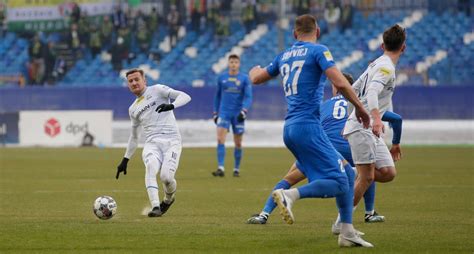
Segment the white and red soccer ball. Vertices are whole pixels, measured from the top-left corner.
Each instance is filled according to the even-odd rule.
[[[117,210],[117,205],[115,201],[112,197],[108,196],[99,196],[94,202],[93,207],[93,211],[96,216],[100,219],[105,220],[112,218],[115,214]]]

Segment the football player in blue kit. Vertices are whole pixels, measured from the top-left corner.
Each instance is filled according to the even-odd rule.
[[[223,177],[225,174],[224,161],[225,163],[225,140],[230,127],[232,127],[234,138],[234,163],[233,176],[237,177],[240,176],[240,165],[242,157],[242,139],[245,128],[245,121],[247,114],[252,102],[252,86],[247,75],[239,72],[240,64],[240,60],[239,56],[233,54],[228,57],[228,64],[229,68],[228,72],[221,74],[218,78],[216,94],[214,100],[214,108],[213,117],[214,121],[217,126],[217,160],[218,166],[217,170],[212,172],[212,176]]]
[[[353,168],[354,166],[349,143],[342,137],[341,133],[349,114],[348,109],[348,103],[343,96],[337,93],[337,90],[333,89],[333,97],[322,104],[320,109],[321,115],[321,121],[323,128],[332,144],[335,148]],[[375,193],[375,183],[367,191],[364,196],[366,211],[365,218],[365,222],[384,222],[384,216],[379,215],[374,211]],[[294,163],[289,171],[281,181],[276,184],[274,190],[282,188],[287,189],[306,178],[296,166]],[[271,194],[270,194],[260,214],[256,214],[247,220],[247,224],[266,224],[269,216],[276,207]],[[397,114],[387,111],[382,118],[383,121],[389,122],[393,129],[393,137],[392,144],[399,144],[401,136],[402,117]],[[353,77],[349,74],[345,73],[343,74],[350,83],[353,84]],[[338,233],[340,229],[333,227],[333,233]]]
[[[328,78],[344,97],[354,105],[355,114],[364,127],[368,129],[370,122],[370,117],[349,83],[335,65],[334,59],[326,46],[316,43],[320,30],[314,17],[310,15],[302,15],[295,19],[294,37],[298,40],[295,44],[278,55],[272,63],[266,67],[255,66],[249,73],[252,83],[259,84],[266,82],[279,74],[283,76],[283,86],[288,109],[283,132],[284,143],[297,160],[296,166],[308,178],[308,183],[298,188],[284,189],[283,188],[273,191],[272,195],[285,221],[289,224],[294,223],[294,216],[291,209],[296,200],[303,198],[326,198],[335,197],[341,216],[341,229],[338,239],[339,246],[344,247],[373,247],[372,244],[362,239],[352,225],[353,186],[354,177],[352,167],[348,164],[344,165],[343,160],[329,140],[321,125],[320,108],[325,83]]]

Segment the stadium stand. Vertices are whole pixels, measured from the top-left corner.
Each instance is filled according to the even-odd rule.
[[[465,40],[465,35],[473,32],[473,17],[467,15],[463,12],[446,12],[439,14],[427,9],[416,10],[400,10],[389,12],[372,11],[366,17],[363,10],[355,10],[352,20],[352,27],[343,31],[336,29],[322,35],[320,42],[329,46],[334,57],[338,62],[340,68],[356,76],[366,68],[367,64],[381,54],[378,48],[381,33],[386,26],[396,23],[405,24],[408,32],[407,49],[405,56],[399,62],[399,84],[425,85],[448,84],[453,85],[472,84],[471,78],[474,73],[474,69],[465,67],[467,63],[472,63],[474,53],[472,40]],[[246,72],[256,64],[267,65],[281,46],[288,47],[293,43],[291,25],[282,29],[268,21],[265,32],[260,34],[249,44],[241,45],[250,34],[235,16],[230,23],[230,34],[220,43],[215,37],[213,27],[207,26],[197,34],[188,24],[176,46],[169,50],[163,50],[163,44],[168,43],[168,27],[162,24],[158,32],[152,32],[148,53],[139,50],[137,39],[132,35],[129,57],[122,60],[122,69],[126,69],[139,66],[147,70],[147,74],[152,81],[181,86],[215,86],[215,76],[225,70],[221,67],[215,68],[230,52],[242,54],[242,70]],[[66,59],[64,75],[59,75],[47,83],[65,87],[88,86],[123,86],[123,80],[113,69],[109,55],[103,52],[92,59],[88,50],[76,61],[67,58],[70,54],[64,36],[59,33],[44,33],[40,37],[44,44],[53,41],[57,50],[62,49],[59,55]],[[28,67],[30,41],[13,32],[7,32],[0,42],[0,85],[22,85],[36,83],[30,78],[32,69]],[[288,18],[287,23],[291,24],[292,15]],[[279,38],[283,38],[283,46],[279,42]],[[279,80],[275,80],[270,83],[276,85]],[[320,26],[326,26],[323,19]]]

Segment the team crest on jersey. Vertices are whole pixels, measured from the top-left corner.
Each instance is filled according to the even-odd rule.
[[[236,80],[235,83],[237,86],[240,86],[240,80]]]
[[[329,52],[331,51],[324,51],[324,53],[323,53],[327,61],[333,61],[333,57],[331,53]]]

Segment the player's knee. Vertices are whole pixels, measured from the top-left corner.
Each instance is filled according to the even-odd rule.
[[[218,137],[217,140],[218,144],[225,144],[225,137]]]
[[[388,182],[394,180],[395,176],[396,178],[397,173],[395,167],[392,167],[388,168],[388,169],[386,173],[386,181]]]
[[[349,185],[347,179],[342,180],[342,178],[339,182],[338,180],[339,186],[340,194],[343,194],[348,192],[349,190]]]
[[[235,144],[235,148],[240,149],[242,148],[242,142],[240,141],[236,141]]]
[[[174,177],[170,174],[162,174],[164,173],[160,174],[160,179],[163,184],[167,185],[174,181]]]

